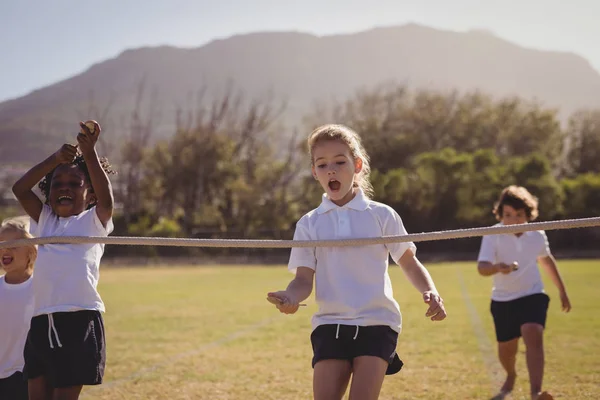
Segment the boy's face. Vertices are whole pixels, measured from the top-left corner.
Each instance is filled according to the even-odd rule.
[[[91,191],[85,175],[81,169],[76,165],[72,164],[64,164],[57,167],[54,173],[50,184],[49,203],[55,214],[60,217],[68,217],[79,214],[87,209],[88,205],[94,200],[94,195]]]
[[[502,205],[502,212],[501,221],[504,225],[508,225],[521,224],[528,222],[527,215],[525,209],[515,209],[508,205]]]
[[[28,267],[31,255],[29,249],[24,246],[21,247],[0,249],[0,266],[7,274],[17,272],[25,271]],[[23,235],[17,232],[10,230],[0,233],[0,241],[9,241],[23,239]]]
[[[354,160],[347,145],[339,140],[326,140],[314,146],[313,153],[313,161],[312,174],[319,182],[331,201],[339,206],[341,206],[349,202],[355,196],[352,189],[355,175],[362,170],[362,160],[358,159]]]

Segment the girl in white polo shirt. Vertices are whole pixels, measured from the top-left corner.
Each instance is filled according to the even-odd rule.
[[[538,260],[549,275],[554,284],[558,287],[563,311],[568,312],[571,308],[569,298],[553,257],[544,231],[532,231],[519,234],[495,235],[483,237],[478,259],[478,272],[484,276],[493,276],[491,311],[493,317],[498,345],[498,353],[500,362],[508,375],[495,399],[502,399],[513,390],[516,377],[515,365],[519,338],[523,337],[526,348],[526,355],[530,381],[531,398],[537,400],[548,400],[554,398],[547,392],[542,392],[542,384],[544,368],[543,336],[549,302],[549,298],[545,293],[538,267]],[[536,219],[538,215],[538,201],[525,187],[509,186],[503,190],[493,212],[502,225],[522,224]]]
[[[351,378],[350,399],[377,399],[385,376],[399,371],[403,365],[396,353],[397,338],[401,328],[401,315],[398,303],[394,299],[388,268],[389,255],[401,266],[411,282],[422,294],[424,302],[429,306],[425,315],[435,321],[443,320],[446,316],[444,305],[428,272],[415,256],[416,246],[412,243],[393,243],[395,244],[348,247],[292,248],[288,269],[296,275],[285,291],[271,292],[268,297],[282,313],[291,314],[298,310],[299,303],[310,296],[314,279],[319,310],[313,317],[311,340],[314,354],[312,362],[314,370],[313,390],[315,400],[342,399]],[[406,234],[401,218],[391,207],[371,200],[372,188],[369,181],[369,160],[358,135],[347,127],[339,125],[324,125],[312,132],[308,140],[313,175],[325,191],[320,206],[303,216],[297,223],[294,240],[318,240],[375,237]]]
[[[34,315],[24,351],[25,363],[25,374],[29,382],[29,395],[32,400],[60,399],[67,400],[78,399],[83,385],[96,385],[102,382],[106,359],[104,324],[101,314],[104,310],[104,305],[97,291],[100,261],[104,250],[104,244],[48,244],[39,246],[35,278],[33,282],[35,301]],[[82,132],[77,135],[77,146],[65,144],[55,153],[34,167],[15,183],[12,190],[32,220],[32,233],[37,237],[58,236],[107,236],[112,230],[113,197],[111,185],[107,174],[113,172],[105,159],[99,159],[95,147],[100,131],[99,125],[93,133],[85,124],[81,123]],[[41,180],[39,186],[46,199],[44,204],[31,189]]]
[[[33,299],[32,280],[33,268],[37,253],[36,246],[24,246],[16,248],[8,248],[0,249],[0,266],[6,273],[0,277],[0,399],[23,400],[28,400],[27,382],[22,373],[24,366],[23,351],[33,312]],[[5,220],[0,227],[0,241],[8,241],[33,238],[28,229],[28,221],[18,218]]]

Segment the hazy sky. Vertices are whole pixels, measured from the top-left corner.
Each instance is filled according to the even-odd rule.
[[[377,26],[397,25],[413,22],[444,29],[463,31],[475,28],[488,29],[503,38],[527,47],[574,52],[586,58],[600,72],[600,23],[600,2],[593,0],[331,0],[76,0],[0,0],[0,101],[23,95],[33,90],[72,76],[83,71],[93,64],[116,56],[125,49],[166,44],[185,47],[198,47],[213,39],[252,31],[297,30],[321,35],[361,31]]]

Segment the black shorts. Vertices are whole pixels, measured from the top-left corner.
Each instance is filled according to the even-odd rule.
[[[28,400],[28,391],[27,382],[21,372],[16,372],[10,376],[2,379],[0,379],[0,400]]]
[[[497,342],[506,342],[521,337],[521,325],[528,323],[536,323],[545,327],[550,298],[544,293],[539,293],[507,301],[496,301],[492,300],[490,308],[494,320]]]
[[[41,376],[45,376],[53,388],[87,385],[96,385],[102,383],[106,360],[105,337],[103,320],[100,312],[84,310],[83,311],[63,312],[37,316],[32,319],[24,351],[25,364],[24,373],[27,379],[31,379]]]
[[[327,324],[318,326],[311,334],[311,341],[314,355],[312,361],[313,369],[318,361],[329,359],[338,359],[352,361],[355,357],[364,356],[375,356],[381,358],[389,363],[387,375],[395,374],[402,368],[403,364],[396,352],[398,333],[388,326],[363,326]]]

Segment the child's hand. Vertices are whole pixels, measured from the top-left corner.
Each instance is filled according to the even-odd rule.
[[[423,293],[423,299],[425,303],[429,305],[429,307],[425,315],[426,317],[430,317],[432,321],[440,321],[446,318],[447,314],[443,303],[443,299],[435,292],[431,291],[427,291]]]
[[[503,274],[508,274],[518,269],[518,262],[514,262],[510,265],[502,263],[496,265],[498,269],[498,273],[499,272]]]
[[[569,312],[571,309],[571,304],[568,296],[566,292],[564,291],[560,293],[560,298],[563,312]]]
[[[73,145],[69,144],[64,144],[55,154],[56,159],[59,164],[68,164],[72,163],[76,156],[77,152],[77,147]]]
[[[82,153],[88,153],[94,150],[95,145],[98,139],[101,129],[98,123],[94,132],[91,132],[89,128],[82,122],[80,122],[81,129],[85,134],[80,132],[77,136],[77,141]]]
[[[276,306],[278,310],[282,313],[287,314],[293,314],[298,311],[300,305],[298,301],[294,299],[285,291],[280,291],[276,292],[272,292],[268,293],[267,300]]]

